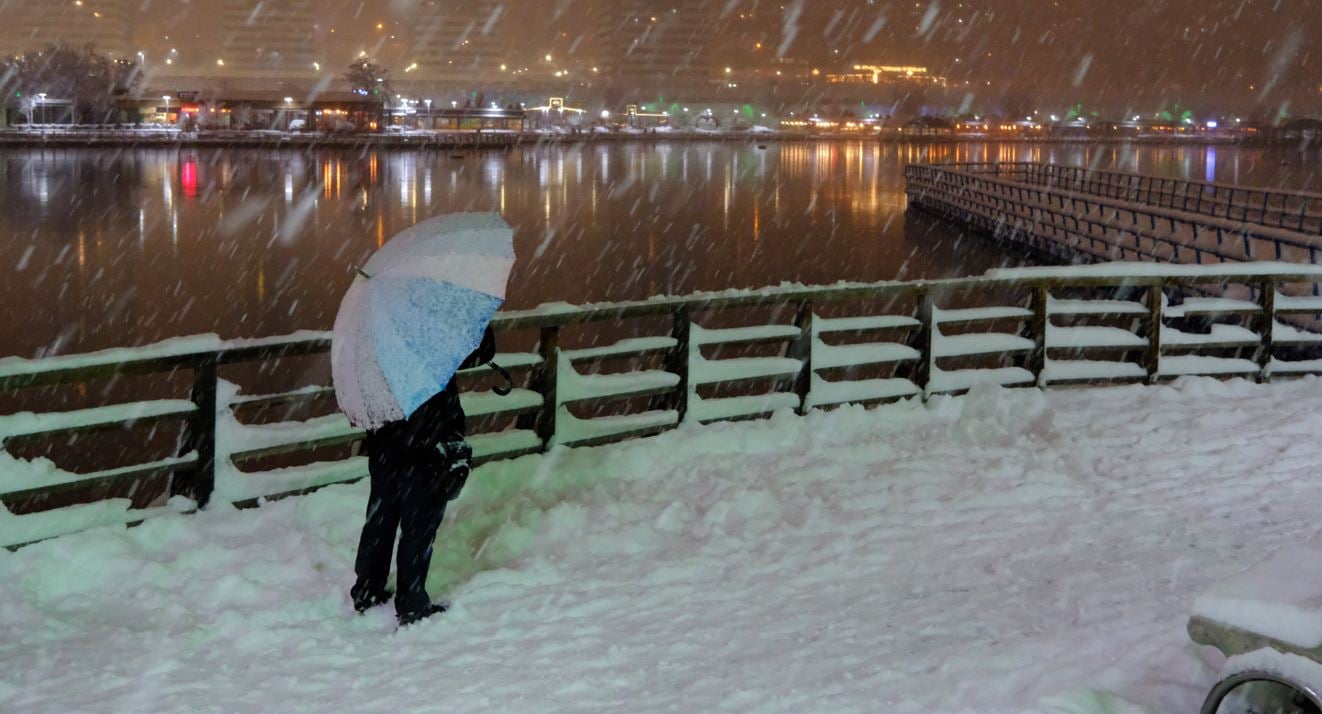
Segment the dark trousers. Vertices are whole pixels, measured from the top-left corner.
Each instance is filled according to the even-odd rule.
[[[366,521],[361,536],[355,567],[357,581],[350,593],[356,602],[385,591],[397,529],[399,533],[397,561],[398,572],[395,608],[400,615],[423,612],[432,604],[426,586],[436,533],[443,519],[447,501],[445,484],[426,468],[416,466],[399,468],[382,459],[369,459],[370,491]]]

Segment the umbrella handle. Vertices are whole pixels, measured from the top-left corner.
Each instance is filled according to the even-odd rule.
[[[506,384],[504,386],[496,387],[492,390],[499,396],[507,396],[512,392],[513,384],[512,376],[510,372],[494,362],[488,362],[488,366],[505,380]]]

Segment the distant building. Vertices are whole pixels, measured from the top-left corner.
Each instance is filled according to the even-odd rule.
[[[134,0],[84,0],[80,2],[56,2],[49,0],[0,0],[0,54],[13,55],[40,49],[49,44],[60,42],[79,48],[92,44],[99,51],[118,57],[129,57],[134,51],[130,45],[132,8],[139,4]]]
[[[323,48],[329,45],[324,36],[326,30],[318,23],[324,10],[318,0],[285,0],[279,3],[260,0],[225,0],[223,49],[215,60],[215,73],[229,76],[287,78],[311,77],[326,71],[340,72],[348,62],[341,57],[338,61],[325,57]]]
[[[497,0],[422,0],[410,14],[410,21],[413,25],[410,56],[404,72],[397,72],[397,78],[415,74],[420,79],[438,78],[452,80],[473,79],[483,76],[494,76],[501,72],[501,66],[511,62],[498,39],[497,29],[501,22],[511,22],[505,15],[504,3]]]
[[[955,133],[956,127],[952,122],[939,117],[923,115],[903,124],[900,130],[904,134],[924,136],[948,136]]]
[[[709,14],[714,3],[703,0],[674,0],[662,4],[649,0],[609,0],[598,5],[593,13],[592,42],[597,74],[630,83],[651,82],[682,83],[704,82],[711,77],[710,32]]]
[[[930,85],[943,87],[947,86],[947,78],[931,74],[926,67],[916,66],[860,65],[854,65],[851,72],[825,75],[827,82],[835,84],[913,84]]]

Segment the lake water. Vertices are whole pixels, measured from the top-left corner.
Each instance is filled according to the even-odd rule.
[[[1322,188],[1320,169],[1287,152],[1240,148],[1045,144],[890,145],[823,142],[767,145],[681,143],[544,146],[457,155],[429,151],[87,150],[16,150],[0,152],[0,263],[7,275],[0,285],[0,355],[34,356],[142,344],[178,335],[215,332],[225,337],[256,337],[329,327],[355,267],[393,234],[428,216],[457,211],[499,211],[516,229],[517,263],[508,303],[516,308],[556,301],[580,303],[795,281],[809,284],[972,275],[1023,259],[926,217],[906,215],[902,167],[924,161],[1046,161],[1188,178],[1313,190]]]

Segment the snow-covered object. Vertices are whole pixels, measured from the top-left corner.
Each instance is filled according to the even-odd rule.
[[[1221,675],[1223,679],[1243,673],[1258,672],[1275,675],[1293,683],[1305,686],[1314,692],[1322,692],[1322,664],[1295,654],[1285,653],[1269,648],[1265,648],[1228,658],[1222,668]]]
[[[346,598],[368,485],[341,486],[239,512],[218,503],[196,516],[156,516],[137,528],[102,528],[0,555],[0,711],[8,713],[223,711],[229,713],[439,711],[527,714],[704,712],[874,714],[1180,714],[1195,711],[1218,675],[1184,635],[1190,596],[1287,543],[1315,538],[1322,483],[1311,476],[1321,458],[1322,379],[1270,385],[1193,378],[1170,386],[1054,391],[985,389],[963,397],[705,427],[687,425],[669,435],[593,449],[569,449],[480,467],[448,513],[438,538],[429,588],[455,605],[443,619],[397,634],[389,607],[355,617]]]
[[[1032,315],[1031,311],[1014,307],[996,307],[943,310],[933,306],[931,349],[929,358],[930,379],[927,389],[928,394],[956,392],[983,386],[1004,386],[1031,385],[1037,380],[1031,371],[1018,367],[989,368],[950,370],[942,369],[937,362],[942,358],[959,357],[1005,353],[1020,353],[1034,350],[1034,341],[1017,334],[989,332],[949,335],[944,334],[940,325],[949,323],[1019,319]]]
[[[1226,579],[1207,589],[1195,600],[1193,614],[1233,627],[1307,649],[1322,647],[1322,547],[1314,544],[1287,546],[1241,574]]]
[[[485,328],[504,301],[506,286],[514,261],[513,230],[499,215],[474,213],[442,216],[426,220],[398,234],[368,261],[346,295],[335,322],[332,352],[332,369],[338,405],[354,425],[369,429],[410,416],[421,404],[444,388],[465,358],[480,345]]]

